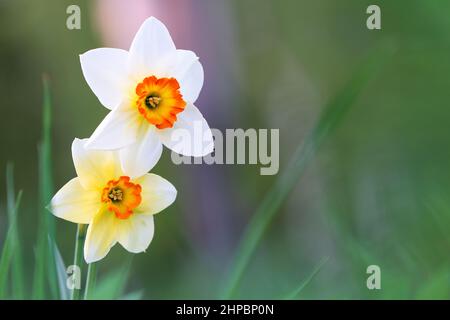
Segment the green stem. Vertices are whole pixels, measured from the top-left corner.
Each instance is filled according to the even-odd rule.
[[[90,299],[92,294],[92,290],[94,289],[96,280],[97,267],[97,263],[92,263],[88,265],[88,271],[85,289],[85,293],[84,298],[86,300]]]
[[[83,224],[78,224],[77,229],[75,244],[74,265],[78,267],[80,271],[79,276],[81,278],[83,262],[82,263],[83,255],[83,251],[84,243],[86,235],[87,225]],[[78,300],[80,296],[81,290],[81,288],[76,288],[76,286],[75,286],[71,293],[71,300]],[[75,283],[81,283],[81,279],[75,279]]]

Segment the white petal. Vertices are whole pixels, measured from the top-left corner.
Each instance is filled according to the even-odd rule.
[[[202,89],[204,76],[202,64],[198,60],[193,62],[185,72],[178,75],[176,77],[180,85],[181,94],[183,95],[183,99],[192,103],[194,103],[197,99],[201,89]]]
[[[175,188],[170,182],[163,178],[157,175],[153,174],[146,174],[135,181],[140,184],[142,188],[141,195],[142,200],[140,206],[136,210],[137,214],[155,214],[163,210],[173,203],[176,198],[177,192]]]
[[[113,150],[121,148],[134,143],[136,140],[138,129],[143,118],[139,116],[139,112],[135,109],[128,106],[122,105],[113,110],[107,115],[94,132],[89,139],[85,147],[89,149],[108,150]]]
[[[153,168],[161,157],[162,151],[162,145],[156,132],[157,129],[152,125],[149,125],[146,121],[141,124],[136,142],[120,150],[120,156],[123,172],[132,178],[142,176]]]
[[[177,50],[175,54],[171,56],[170,61],[167,61],[167,70],[165,76],[176,78],[180,85],[180,89],[184,100],[189,102],[194,103],[198,97],[204,81],[204,73],[203,68],[196,55],[194,52],[186,50]]]
[[[101,48],[88,51],[80,56],[80,60],[83,74],[87,82],[91,89],[103,105],[107,108],[112,110],[120,104],[128,84],[127,80],[128,78],[127,64],[128,58],[128,52],[120,49],[104,48]]]
[[[164,145],[173,151],[182,155],[198,157],[204,156],[212,152],[214,148],[213,136],[208,124],[199,111],[193,104],[188,103],[184,111],[178,114],[178,118],[173,127],[168,129],[157,130]]]
[[[197,99],[200,93],[201,89],[203,85],[204,77],[204,73],[203,68],[200,62],[196,60],[191,66],[184,76],[183,76],[178,79],[180,86],[181,92],[185,100],[191,102],[189,103],[194,103]]]
[[[129,69],[132,73],[139,74],[139,77],[151,75],[157,66],[159,61],[169,54],[176,50],[175,46],[169,33],[165,25],[154,17],[150,17],[143,23],[134,38],[130,48],[128,64]]]
[[[74,223],[86,224],[90,222],[101,206],[100,195],[96,190],[88,190],[84,189],[80,182],[80,178],[75,178],[71,180],[60,189],[52,199],[49,209],[55,216]]]
[[[95,215],[88,228],[84,248],[84,256],[87,263],[92,263],[104,258],[117,241],[117,234],[118,218],[116,218],[115,214],[103,208]]]
[[[133,253],[137,253],[145,251],[148,247],[153,237],[154,233],[154,226],[153,215],[148,215],[144,214],[134,213],[127,219],[122,220],[119,222],[118,241],[126,250]]]
[[[85,145],[88,139],[79,139],[75,138],[72,144],[72,155],[75,168],[80,181],[84,188],[89,189],[99,188],[105,185],[109,180],[122,175],[122,172],[120,164],[120,160],[117,152],[111,151],[104,151],[90,150],[86,149]]]

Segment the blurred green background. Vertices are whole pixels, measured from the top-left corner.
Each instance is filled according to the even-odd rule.
[[[366,1],[362,0],[274,1],[244,0],[190,1],[112,1],[0,0],[0,65],[1,127],[0,181],[5,181],[6,162],[14,162],[17,189],[24,189],[18,222],[25,269],[26,293],[31,292],[40,209],[39,202],[37,145],[42,135],[42,72],[50,76],[53,113],[53,170],[55,191],[75,175],[70,150],[73,137],[88,137],[107,113],[91,91],[82,76],[78,55],[90,49],[107,46],[127,48],[144,17],[154,15],[166,24],[178,47],[195,51],[205,67],[205,83],[197,104],[212,128],[280,128],[280,176],[285,171],[294,151],[315,125],[321,111],[345,86],[368,57],[386,40],[396,51],[364,87],[354,103],[308,164],[304,173],[269,225],[232,295],[236,298],[282,298],[307,279],[320,260],[328,256],[328,261],[296,297],[306,299],[450,299],[450,109],[447,105],[450,89],[450,1]],[[153,171],[171,181],[178,188],[178,197],[174,205],[155,217],[155,237],[146,253],[133,256],[123,294],[139,292],[135,297],[151,299],[180,299],[216,298],[227,282],[239,242],[248,222],[278,176],[259,176],[259,165],[174,165],[166,148],[161,161]],[[76,226],[66,221],[56,220],[56,241],[67,266],[72,262]],[[99,281],[110,278],[131,259],[131,255],[117,245],[98,265]],[[366,9],[371,3],[381,6],[382,30],[368,30]],[[366,267],[373,264],[380,266],[382,290],[367,290]],[[81,7],[81,30],[68,30],[66,9],[72,3]],[[5,184],[0,183],[0,244],[4,242],[7,226]]]

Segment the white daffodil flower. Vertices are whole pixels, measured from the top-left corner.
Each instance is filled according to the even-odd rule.
[[[198,157],[207,155],[213,151],[213,138],[210,128],[200,112],[194,105],[203,84],[204,77],[203,68],[194,52],[176,49],[167,28],[156,18],[150,17],[142,25],[133,40],[129,51],[110,48],[101,48],[88,51],[80,56],[82,71],[88,84],[101,103],[111,111],[105,118],[91,136],[86,146],[88,149],[111,150],[120,149],[120,158],[123,170],[135,175],[139,175],[149,171],[158,161],[162,152],[162,144],[179,154]]]
[[[153,237],[154,231],[154,224],[153,215],[161,211],[174,202],[177,192],[172,184],[158,175],[147,173],[140,176],[131,175],[122,169],[117,151],[103,151],[87,150],[84,146],[87,140],[75,139],[72,145],[72,153],[74,164],[78,177],[71,180],[58,191],[51,201],[49,208],[55,216],[79,224],[89,224],[84,249],[84,256],[87,263],[95,262],[105,257],[111,248],[118,242],[127,250],[133,253],[145,252]]]

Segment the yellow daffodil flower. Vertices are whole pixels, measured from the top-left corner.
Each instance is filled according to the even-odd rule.
[[[95,262],[105,257],[111,248],[118,242],[127,250],[134,253],[145,251],[153,238],[154,230],[153,215],[161,211],[174,202],[177,192],[172,184],[160,176],[148,173],[137,176],[122,170],[119,158],[119,151],[98,151],[85,149],[86,140],[75,139],[72,145],[72,153],[74,164],[78,177],[71,180],[60,189],[53,198],[49,208],[55,216],[79,224],[89,224],[84,247],[84,256],[87,263]]]

